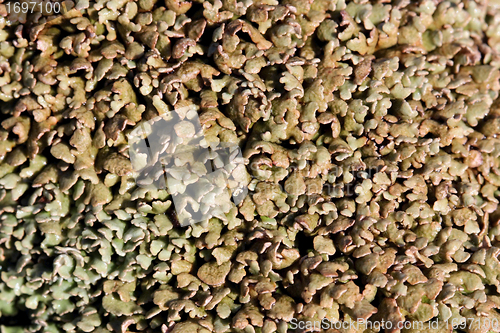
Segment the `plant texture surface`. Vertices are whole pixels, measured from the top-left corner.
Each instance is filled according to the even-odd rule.
[[[329,329],[329,333],[419,333],[421,329],[398,329],[398,322],[440,322],[425,333],[484,333],[500,331],[500,210],[498,206],[500,175],[500,1],[455,0],[354,0],[192,0],[74,0],[30,3],[28,9],[18,1],[0,2],[0,333],[45,332],[280,333],[312,330],[293,327],[293,321],[389,321],[392,328]],[[141,175],[131,155],[131,133],[141,126],[171,114],[181,119],[197,116],[203,136],[210,144],[230,144],[240,149],[243,166],[224,169],[248,189],[246,194],[199,223],[183,223],[174,206],[216,207],[219,199],[214,186],[206,185],[174,205],[173,194],[182,192],[204,172],[204,165],[221,165],[216,153],[196,156],[185,153],[174,158],[176,185],[157,186],[161,170],[146,166]],[[201,133],[184,121],[170,133],[149,141],[158,149],[144,161],[158,164],[174,133],[186,141]],[[445,322],[480,319],[482,324],[458,330]],[[235,183],[214,177],[222,189]],[[199,176],[185,177],[182,170]]]

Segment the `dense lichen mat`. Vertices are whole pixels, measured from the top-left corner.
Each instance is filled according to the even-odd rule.
[[[388,321],[393,326],[384,332],[500,332],[484,324],[500,321],[500,211],[498,204],[500,177],[500,1],[495,1],[233,0],[138,0],[61,1],[61,13],[14,13],[14,1],[0,5],[0,332],[160,332],[185,333],[198,332],[290,332],[297,321]],[[223,213],[199,223],[180,226],[170,189],[141,184],[130,157],[130,133],[140,125],[167,114],[185,115],[195,110],[207,141],[232,144],[240,148],[245,166],[236,170],[249,192],[241,201],[224,207]],[[396,323],[403,322],[438,322],[439,328],[398,330]],[[460,330],[447,325],[454,320],[481,320],[481,325]],[[356,327],[328,332],[377,332],[385,329]],[[185,138],[194,134],[193,128],[185,124],[175,129]],[[195,194],[208,205],[217,203],[217,197]],[[180,175],[178,189],[187,180]]]

